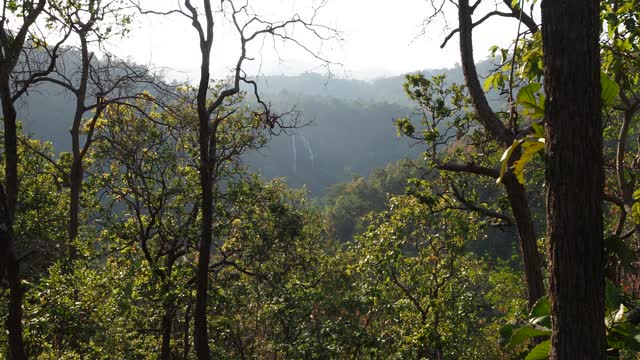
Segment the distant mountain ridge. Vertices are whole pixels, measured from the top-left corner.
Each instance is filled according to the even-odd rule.
[[[313,195],[322,195],[331,185],[349,180],[355,175],[366,176],[374,169],[403,158],[415,158],[420,152],[419,148],[412,147],[406,139],[398,138],[393,123],[394,118],[410,115],[413,108],[403,93],[404,76],[395,76],[368,81],[362,80],[333,78],[313,73],[308,73],[296,76],[268,76],[257,79],[263,99],[273,103],[275,111],[284,111],[293,107],[302,112],[303,122],[311,121],[314,125],[295,130],[293,137],[282,136],[273,138],[266,148],[248,155],[246,159],[251,168],[268,178],[285,177],[292,186],[307,185]],[[56,151],[68,151],[70,144],[69,130],[73,112],[72,98],[53,85],[47,85],[29,93],[18,105],[19,115],[25,126],[25,130],[37,138],[52,142]],[[428,75],[445,73],[451,81],[460,83],[463,79],[460,68],[422,71]],[[486,61],[478,65],[479,73],[487,73],[491,64]]]
[[[277,93],[328,97],[333,98],[409,104],[402,87],[405,80],[403,75],[364,80],[332,77],[315,73],[305,73],[295,76],[265,76],[258,79],[261,91],[267,94]],[[460,67],[446,69],[433,69],[417,71],[426,75],[446,74],[451,81],[459,83],[463,81]],[[485,64],[481,62],[480,67],[485,68]]]

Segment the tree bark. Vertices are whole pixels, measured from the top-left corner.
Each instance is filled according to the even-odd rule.
[[[6,193],[4,188],[0,183],[0,277],[4,276],[8,279],[10,293],[9,293],[8,316],[6,323],[6,327],[8,331],[9,359],[14,360],[22,360],[26,358],[22,336],[22,304],[23,290],[20,283],[19,272],[19,263],[16,256],[15,249],[15,239],[12,226],[12,217],[8,204]]]
[[[213,215],[213,187],[208,153],[209,133],[209,118],[205,111],[204,118],[200,113],[200,132],[199,136],[200,148],[200,178],[202,197],[202,220],[196,279],[196,297],[194,313],[194,342],[196,354],[199,360],[209,359],[208,334],[206,314],[208,285],[208,269],[210,261],[212,237]],[[200,108],[200,100],[198,100],[198,107]]]
[[[184,321],[183,345],[183,359],[187,360],[189,357],[190,349],[190,345],[189,336],[190,330],[191,308],[191,299],[188,299],[188,303],[185,310]]]
[[[69,218],[68,231],[69,251],[68,253],[70,262],[76,258],[73,242],[78,237],[80,204],[80,198],[82,189],[83,175],[83,168],[82,159],[73,159],[70,174],[70,197]],[[74,138],[73,142],[76,142]]]
[[[27,359],[22,336],[22,305],[23,291],[20,281],[20,269],[15,250],[15,236],[13,232],[13,219],[17,202],[19,184],[17,170],[18,166],[17,137],[17,114],[11,90],[11,75],[17,63],[27,37],[29,29],[43,11],[47,1],[42,0],[35,2],[24,3],[24,12],[23,23],[21,27],[12,31],[5,28],[7,24],[4,10],[0,26],[0,101],[2,105],[4,128],[5,185],[0,184],[0,277],[6,276],[10,287],[7,322],[9,355],[11,360],[20,360]],[[4,6],[5,12],[7,5],[6,0]]]
[[[172,269],[176,259],[175,254],[171,249],[165,261],[165,267],[166,269],[164,278],[162,279],[163,283],[163,294],[165,298],[163,301],[163,313],[161,323],[162,336],[161,351],[161,360],[167,360],[171,359],[171,342],[172,326],[175,315],[175,304],[176,306],[175,298],[173,294],[168,295],[173,288],[171,280],[172,273]]]
[[[504,183],[516,225],[518,234],[526,284],[528,292],[528,305],[531,310],[536,301],[545,296],[545,290],[543,280],[542,266],[538,249],[533,220],[525,188],[512,173],[504,179]]]
[[[194,349],[199,360],[208,360],[210,356],[208,341],[207,309],[209,265],[210,261],[213,227],[213,186],[212,169],[210,155],[210,138],[211,134],[210,119],[210,114],[207,109],[207,97],[210,78],[210,56],[213,38],[213,17],[211,5],[209,0],[204,0],[204,6],[206,21],[206,35],[201,27],[199,28],[201,53],[201,68],[200,79],[197,97],[197,108],[199,124],[198,136],[200,161],[199,160],[200,181],[202,201],[201,205],[202,211],[201,236],[200,240],[196,278],[196,295],[194,313]],[[197,19],[197,12],[191,7],[194,18]],[[190,6],[190,1],[185,2]]]
[[[604,254],[602,198],[604,180],[599,47],[599,0],[542,0],[542,18],[546,103],[545,111],[547,214],[547,236],[549,240],[550,272],[550,293],[553,321],[551,359],[606,359],[606,344],[604,324]]]
[[[16,121],[17,113],[11,97],[9,83],[10,79],[8,73],[1,73],[0,78],[0,95],[4,118],[4,145],[6,190],[0,183],[0,271],[0,277],[6,275],[10,287],[7,324],[9,351],[12,360],[21,360],[26,358],[22,336],[22,304],[23,290],[20,283],[19,266],[15,250],[15,237],[13,231],[13,219],[17,198],[18,181],[17,172],[18,155],[17,150],[17,126]]]
[[[161,360],[167,360],[171,359],[171,341],[172,325],[174,317],[174,310],[175,304],[172,299],[166,299],[163,304],[163,313],[161,323],[162,338],[161,347]],[[165,287],[165,291],[170,291],[170,287]]]
[[[83,177],[83,157],[81,152],[80,135],[80,130],[82,123],[82,117],[86,110],[85,103],[87,92],[89,77],[89,70],[91,58],[88,48],[85,32],[79,31],[79,36],[81,44],[81,51],[82,57],[80,82],[76,94],[76,103],[73,121],[71,130],[72,146],[72,162],[70,172],[70,196],[69,219],[68,229],[69,251],[69,262],[74,261],[75,255],[73,241],[77,238],[79,225],[80,199],[82,189]],[[90,139],[85,140],[90,142]]]

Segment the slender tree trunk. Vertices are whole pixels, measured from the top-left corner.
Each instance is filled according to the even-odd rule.
[[[603,146],[602,129],[599,45],[598,40],[600,29],[598,0],[542,0],[542,22],[545,75],[546,106],[545,110],[547,214],[547,235],[549,239],[550,273],[550,292],[553,320],[552,346],[551,359],[606,359],[606,343],[604,325],[604,253],[602,199],[604,174],[602,152]]]
[[[207,312],[208,275],[211,252],[213,217],[213,180],[209,152],[210,132],[210,120],[206,105],[209,77],[210,45],[207,51],[203,50],[200,82],[197,101],[199,124],[200,180],[202,201],[202,219],[196,279],[196,297],[194,313],[194,345],[198,360],[208,360],[210,356],[208,343]]]
[[[167,300],[163,305],[163,314],[161,322],[162,335],[161,356],[161,360],[169,360],[171,357],[171,340],[172,326],[174,315],[174,308],[175,304],[171,300]]]
[[[18,162],[17,145],[17,113],[11,95],[9,74],[0,74],[0,94],[2,102],[3,117],[4,123],[4,143],[6,191],[6,201],[12,216],[14,213],[17,200],[18,186],[18,181],[17,166]]]
[[[172,326],[175,314],[175,297],[171,294],[172,286],[171,278],[173,265],[176,259],[174,253],[170,252],[167,256],[165,263],[166,272],[165,273],[164,283],[162,287],[162,292],[165,297],[163,303],[163,313],[161,323],[162,336],[161,353],[161,360],[169,360],[171,357],[171,344]]]
[[[22,336],[22,302],[23,290],[20,283],[19,270],[19,264],[16,257],[15,248],[15,239],[12,226],[12,221],[7,202],[7,197],[3,186],[0,183],[0,276],[5,274],[9,284],[9,293],[8,316],[6,322],[6,326],[8,330],[8,339],[10,359],[15,360],[21,360],[26,358]]]
[[[189,298],[189,302],[185,310],[184,323],[183,346],[183,359],[186,360],[189,358],[190,348],[189,334],[190,330],[191,310],[191,302]]]
[[[12,360],[21,360],[26,358],[22,334],[22,303],[23,291],[20,281],[20,271],[15,249],[15,237],[13,231],[13,220],[17,199],[18,186],[17,167],[18,162],[17,145],[17,126],[16,121],[17,115],[10,91],[8,73],[0,74],[0,97],[2,104],[4,124],[4,140],[5,172],[6,192],[4,187],[0,184],[0,271],[0,277],[6,274],[10,289],[8,311],[8,318],[6,322],[8,333],[9,352]]]
[[[11,74],[17,63],[30,27],[42,12],[48,1],[39,0],[35,2],[24,2],[23,25],[17,30],[9,31],[4,27],[8,24],[3,14],[0,26],[0,36],[3,40],[0,48],[0,100],[2,104],[4,131],[5,185],[0,184],[0,279],[6,274],[10,289],[7,322],[9,355],[11,360],[21,360],[26,359],[22,330],[22,305],[23,291],[20,281],[20,269],[15,250],[15,244],[16,240],[13,231],[13,220],[15,213],[18,194],[18,180],[17,123],[17,115],[11,90]],[[5,0],[5,10],[7,5]]]
[[[72,162],[69,177],[70,194],[69,215],[68,231],[69,261],[73,261],[74,257],[73,242],[78,236],[79,221],[80,201],[81,192],[83,177],[83,166],[80,154],[80,128],[82,116],[81,110],[77,109],[74,118],[74,122],[71,130],[72,146]]]
[[[197,270],[196,275],[196,295],[194,313],[194,346],[196,355],[199,360],[209,360],[210,356],[208,341],[207,309],[209,265],[210,261],[213,230],[213,183],[210,153],[210,144],[211,128],[210,113],[207,108],[207,100],[210,77],[210,67],[214,20],[210,0],[203,0],[206,22],[204,30],[197,18],[197,11],[188,0],[185,0],[185,4],[192,13],[194,20],[193,25],[198,30],[200,38],[201,62],[201,68],[197,98],[197,109],[199,125],[198,139],[199,143],[199,164],[202,204],[202,218]]]
[[[510,146],[514,139],[514,135],[495,115],[488,102],[480,84],[474,60],[472,34],[473,28],[471,15],[473,11],[469,4],[469,0],[460,0],[458,5],[459,11],[460,46],[462,68],[466,84],[479,120],[487,132],[495,141],[504,146]],[[541,297],[545,295],[540,257],[537,248],[537,240],[535,235],[533,221],[524,185],[519,184],[513,174],[508,174],[503,182],[506,188],[512,211],[517,227],[522,259],[528,291],[528,302],[530,307]]]
[[[79,223],[80,201],[84,177],[83,160],[81,151],[80,136],[80,129],[82,125],[82,118],[86,110],[85,103],[89,78],[89,70],[91,58],[88,48],[88,44],[86,38],[86,33],[80,31],[79,35],[81,44],[81,50],[82,58],[80,82],[76,94],[76,103],[71,132],[72,144],[72,163],[70,171],[70,196],[69,219],[68,229],[69,251],[69,261],[73,261],[75,257],[75,252],[73,244],[78,235],[79,229]]]
[[[199,360],[209,359],[208,334],[206,314],[208,285],[208,269],[210,261],[212,237],[213,213],[212,200],[213,202],[211,171],[208,156],[208,146],[209,140],[207,134],[209,133],[208,122],[208,116],[206,115],[205,131],[201,123],[200,132],[200,176],[202,196],[202,214],[201,237],[199,247],[198,262],[196,278],[196,297],[194,315],[194,343],[197,356]],[[202,137],[206,137],[203,141]]]
[[[70,263],[76,258],[73,242],[78,237],[79,227],[80,197],[81,196],[83,177],[83,165],[81,159],[73,159],[70,174],[70,194],[69,217],[68,230],[69,250],[68,254]]]
[[[545,295],[545,290],[543,280],[542,266],[537,245],[537,240],[535,234],[533,220],[525,188],[513,175],[509,175],[504,179],[504,183],[507,193],[513,215],[516,223],[525,277],[528,293],[528,302],[529,308],[532,308],[536,301]]]

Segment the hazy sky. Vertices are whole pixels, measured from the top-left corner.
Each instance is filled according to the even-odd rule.
[[[335,76],[364,79],[400,74],[421,69],[451,67],[458,61],[458,43],[456,35],[444,50],[438,47],[446,34],[443,30],[444,22],[438,21],[427,27],[425,35],[421,35],[423,20],[433,12],[427,0],[329,0],[319,14],[316,21],[339,30],[343,40],[319,43],[310,38],[299,28],[294,29],[293,35],[326,58],[343,65],[331,67]],[[196,33],[187,19],[178,15],[168,17],[156,16],[139,16],[128,39],[112,42],[112,49],[122,56],[131,58],[139,63],[148,63],[173,69],[172,76],[196,80],[199,66],[199,50]],[[295,75],[309,70],[324,71],[316,68],[321,64],[292,44],[283,44],[266,41],[256,43],[250,50],[249,56],[256,59],[246,65],[248,73],[269,75],[280,74]],[[515,35],[516,21],[497,17],[477,28],[474,34],[476,61],[481,60],[487,56],[489,47],[494,44],[506,46]],[[234,30],[222,17],[217,23],[212,63],[215,76],[224,76],[233,68],[239,47]],[[297,12],[303,17],[311,13],[313,4],[318,5],[320,0],[254,0],[249,2],[254,10],[269,19],[284,19]],[[179,2],[175,0],[142,0],[142,5],[156,9],[166,9],[176,6]],[[449,14],[449,24],[454,27],[457,23],[456,14]],[[476,13],[480,16],[488,9],[478,9]]]

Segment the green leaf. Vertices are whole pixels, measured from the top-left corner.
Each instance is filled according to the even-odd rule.
[[[545,331],[551,331],[552,324],[551,321],[551,316],[549,315],[545,315],[541,316],[535,317],[528,319],[531,324],[535,325],[537,329]]]
[[[610,347],[614,349],[623,349],[635,351],[640,351],[640,329],[636,326],[627,321],[623,321],[614,325],[610,332],[607,335],[607,341]]]
[[[7,8],[13,13],[14,13],[18,10],[18,6],[15,0],[10,0],[7,5]]]
[[[513,325],[509,324],[504,326],[500,329],[499,345],[503,346],[507,346],[512,336],[513,332]]]
[[[551,314],[551,306],[549,300],[549,298],[545,296],[546,297],[542,297],[536,301],[530,312],[529,317],[531,318],[549,315]]]
[[[513,144],[506,149],[500,159],[501,165],[500,173],[499,177],[496,181],[497,185],[501,183],[503,178],[506,173],[508,168],[509,160],[514,151],[520,146],[520,141],[518,140],[514,140]]]
[[[545,330],[541,330],[528,326],[522,326],[515,331],[512,335],[509,342],[509,346],[516,346],[523,343],[527,340],[537,336],[546,336],[551,334],[551,331]]]
[[[486,78],[483,84],[483,89],[485,92],[489,91],[492,87],[496,88],[496,89],[500,87],[500,86],[503,81],[503,74],[498,72],[491,75]]]
[[[551,308],[550,303],[548,297],[542,297],[535,303],[530,312],[529,317],[529,322],[534,325],[540,329],[541,328],[546,330],[551,329]]]
[[[611,329],[611,331],[608,335],[608,340],[614,338],[618,334],[624,337],[630,337],[632,340],[638,333],[639,329],[633,324],[627,321],[625,321],[614,325]]]
[[[535,123],[532,123],[532,129],[534,130],[534,134],[538,137],[543,138],[544,136],[544,127],[539,124]]]
[[[531,138],[524,141],[521,146],[523,150],[520,158],[513,163],[513,171],[517,178],[520,183],[524,185],[524,169],[526,165],[531,159],[535,154],[544,149],[545,143],[545,138]]]
[[[639,202],[636,200],[632,206],[632,216],[636,224],[640,224],[640,202]]]
[[[527,103],[536,104],[536,98],[535,94],[540,90],[542,84],[533,82],[521,88],[518,92],[517,97],[517,101],[521,103]]]
[[[517,140],[508,148],[506,149],[501,158],[501,166],[500,175],[496,182],[497,184],[501,183],[504,176],[507,172],[509,161],[514,151],[520,146],[522,146],[522,153],[519,159],[514,162],[512,168],[520,183],[524,183],[524,168],[534,155],[544,148],[545,140],[544,138],[532,137]]]
[[[601,71],[601,95],[604,106],[609,106],[614,102],[620,91],[618,84],[605,73]]]
[[[547,340],[543,342],[534,347],[525,358],[525,360],[541,360],[549,358],[550,354],[551,347],[551,343],[550,340]]]
[[[525,108],[527,110],[527,114],[533,118],[544,118],[544,97],[535,96],[541,88],[541,84],[533,82],[521,88],[518,93],[516,99],[518,104]]]
[[[622,266],[628,271],[633,271],[633,265],[637,259],[636,253],[624,240],[617,236],[611,236],[605,239],[605,248],[607,253],[611,255],[615,255],[620,261]],[[607,307],[610,309],[618,305],[613,303],[613,307]]]
[[[620,290],[616,287],[614,283],[607,279],[606,278],[605,285],[605,305],[608,310],[612,310],[616,308],[620,303],[619,296],[620,298]]]

